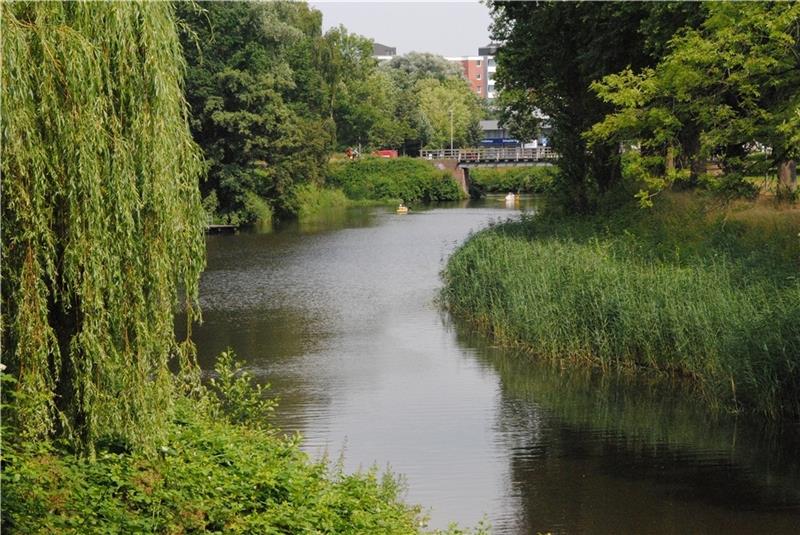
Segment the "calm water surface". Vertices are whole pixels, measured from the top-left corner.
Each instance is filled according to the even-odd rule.
[[[500,198],[415,211],[402,217],[385,208],[361,208],[333,214],[313,224],[293,224],[270,232],[208,237],[208,267],[202,279],[201,294],[205,323],[194,332],[203,368],[211,368],[216,354],[231,346],[281,401],[276,423],[286,431],[303,433],[305,449],[313,455],[343,456],[347,470],[379,465],[404,475],[408,488],[406,500],[428,506],[432,527],[444,527],[451,519],[470,526],[486,516],[497,533],[792,533],[800,531],[800,468],[795,430],[768,430],[729,418],[712,418],[679,392],[535,363],[525,356],[502,350],[443,314],[436,302],[440,272],[448,255],[474,231],[520,213],[519,207],[506,207]],[[536,200],[528,199],[521,209],[534,211]]]

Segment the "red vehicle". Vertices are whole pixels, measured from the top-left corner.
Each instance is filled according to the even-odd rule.
[[[383,158],[398,158],[398,151],[390,149],[384,149],[382,150],[373,151],[373,155]]]

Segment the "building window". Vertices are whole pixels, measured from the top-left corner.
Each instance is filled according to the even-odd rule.
[[[481,79],[481,75],[482,74],[478,73],[476,75],[476,80],[480,80]]]
[[[481,66],[481,60],[476,60],[475,63],[476,66],[479,67]]]

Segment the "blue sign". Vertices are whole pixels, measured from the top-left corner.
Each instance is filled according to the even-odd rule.
[[[508,138],[488,138],[482,140],[481,143],[483,145],[497,146],[512,145],[518,145],[519,143],[518,139]]]

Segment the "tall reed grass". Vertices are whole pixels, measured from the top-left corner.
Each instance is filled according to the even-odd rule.
[[[644,369],[693,379],[704,397],[714,405],[738,410],[745,408],[773,417],[800,416],[800,280],[786,275],[788,268],[777,263],[774,277],[748,267],[749,256],[736,248],[707,246],[704,255],[698,251],[678,259],[650,251],[640,235],[633,238],[630,231],[596,233],[592,237],[586,224],[563,220],[538,223],[535,219],[501,225],[475,235],[452,256],[445,270],[444,300],[455,314],[468,317],[504,343],[519,344],[544,357],[585,362],[605,369],[620,368]]]

